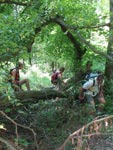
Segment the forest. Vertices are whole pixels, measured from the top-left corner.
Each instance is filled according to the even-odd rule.
[[[113,0],[0,0],[0,75],[0,150],[113,150],[113,103],[112,99],[113,95]],[[103,90],[105,101],[104,106],[97,101],[95,103],[95,112],[92,108],[86,101],[80,101],[80,90],[84,79],[83,75],[86,70],[86,65],[89,60],[92,64],[92,72],[101,72],[104,77],[104,83]],[[18,85],[19,90],[15,90],[15,88],[9,80],[10,72],[13,68],[13,72],[20,62],[23,64],[23,68],[18,71],[18,79],[24,82],[22,86],[22,91]],[[66,68],[62,74],[62,82],[64,82],[62,89],[55,89],[54,85],[51,82],[51,76],[54,71],[59,69],[62,67]]]

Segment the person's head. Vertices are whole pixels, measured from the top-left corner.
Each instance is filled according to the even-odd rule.
[[[100,73],[97,78],[97,82],[98,84],[102,84],[104,80],[104,74]]]
[[[92,66],[92,62],[91,61],[87,61],[86,66],[88,68]]]
[[[19,69],[22,69],[24,65],[23,64],[22,62],[18,62],[17,66],[15,66]]]
[[[62,67],[58,70],[61,70],[59,71],[63,73],[65,69],[66,68]]]

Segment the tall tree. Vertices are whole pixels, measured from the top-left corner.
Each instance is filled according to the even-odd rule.
[[[110,0],[110,20],[109,35],[108,46],[107,50],[107,54],[113,56],[113,0]],[[113,62],[112,62],[108,60],[107,59],[106,64],[105,73],[107,78],[110,80],[111,79],[113,79]]]

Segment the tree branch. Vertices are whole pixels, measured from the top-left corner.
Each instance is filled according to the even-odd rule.
[[[104,121],[109,121],[107,120],[113,118],[113,115],[111,115],[109,116],[95,120],[94,120],[91,122],[85,125],[81,128],[78,130],[74,132],[70,135],[68,137],[65,141],[61,146],[61,147],[56,150],[64,150],[67,143],[71,140],[73,140],[73,139],[76,135],[78,138],[79,135],[83,136],[81,138],[85,135],[83,135],[84,130],[88,128],[90,126],[96,124],[98,127],[97,123]],[[93,137],[93,134],[92,135]],[[95,134],[94,133],[94,135],[95,135]],[[96,135],[97,135],[97,134],[96,133]]]
[[[110,23],[102,24],[94,26],[76,26],[76,27],[65,23],[63,19],[59,16],[58,16],[54,19],[56,20],[61,24],[67,28],[67,30],[70,29],[74,30],[85,29],[94,29],[92,28],[96,29],[94,28],[99,28],[107,26],[109,27],[113,27]]]
[[[16,148],[15,148],[6,140],[1,137],[0,136],[0,141],[6,145],[10,150],[16,150]]]
[[[72,26],[69,25],[64,22],[63,19],[56,17],[58,18],[55,18],[57,23],[65,27],[66,30],[70,30],[68,29],[74,30],[80,41],[82,41],[82,43],[83,43],[90,48],[93,52],[102,56],[113,62],[113,58],[110,54],[109,56],[108,54],[101,51],[98,51],[94,46],[90,44],[91,43],[86,40],[85,41],[85,37],[84,39],[78,31],[77,30],[79,29],[88,28],[90,27],[81,27],[79,28]],[[89,28],[94,28],[106,26],[111,25],[109,23],[108,24],[100,25],[91,27]],[[79,46],[78,48],[78,52],[80,50]],[[84,52],[86,51],[85,49]]]
[[[90,26],[77,27],[66,24],[62,18],[58,16],[54,17],[56,18],[51,18],[43,23],[40,27],[36,27],[35,29],[35,33],[36,35],[41,31],[42,27],[43,27],[53,22],[56,23],[61,26],[61,27],[63,31],[64,32],[68,31],[67,33],[67,35],[70,40],[78,50],[78,56],[81,57],[80,54],[80,46],[81,46],[79,42],[77,41],[76,40],[73,36],[68,30],[70,29],[71,30],[75,31],[75,32],[79,39],[83,43],[90,48],[93,52],[102,56],[113,62],[113,59],[111,55],[108,55],[108,54],[101,51],[98,51],[94,46],[90,44],[91,43],[84,39],[77,30],[79,29],[88,28],[97,28],[105,26],[111,26],[110,23],[100,25],[96,26],[92,26],[88,27]],[[28,52],[29,51],[30,53],[32,46],[32,45],[34,41],[33,39],[30,46],[29,44]],[[83,55],[86,51],[86,49],[83,49],[82,52]]]
[[[89,47],[93,52],[102,56],[103,56],[109,60],[113,62],[113,57],[109,55],[106,55],[108,54],[101,51],[98,51],[94,46],[90,44],[91,43],[86,40],[84,40],[86,39],[82,37],[79,32],[75,31],[78,36],[80,40],[81,41]]]
[[[81,43],[78,41],[68,29],[69,29],[68,26],[63,20],[60,16],[56,16],[56,18],[54,19],[57,24],[60,25],[61,28],[64,33],[67,32],[66,34],[69,40],[71,41],[75,48],[77,56],[76,58],[79,60],[81,60],[82,56],[84,55],[87,50],[86,48],[82,47]]]
[[[14,120],[13,120],[2,111],[0,111],[0,114],[13,123],[16,127],[16,132],[17,138],[18,140],[17,127],[18,126],[25,129],[29,130],[33,133],[34,139],[35,145],[36,143],[37,150],[39,150],[39,147],[37,143],[36,134],[34,130],[28,127],[15,122]],[[11,149],[14,150],[16,149]]]

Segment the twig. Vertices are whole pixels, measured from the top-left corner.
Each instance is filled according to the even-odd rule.
[[[16,126],[16,131],[17,139],[18,141],[18,133],[17,128],[18,126],[31,131],[33,134],[35,143],[37,150],[39,150],[39,147],[37,143],[36,134],[34,130],[30,128],[25,126],[18,123],[13,120],[2,111],[0,111],[0,115],[1,114],[9,120]]]
[[[60,148],[58,148],[57,150],[64,150],[65,149],[65,147],[68,142],[68,141],[72,140],[75,136],[78,136],[80,132],[81,133],[82,132],[82,134],[83,134],[84,129],[88,128],[91,125],[95,123],[97,123],[106,120],[107,119],[113,118],[113,115],[110,115],[111,116],[105,117],[105,118],[101,118],[102,119],[94,120],[91,122],[85,125],[81,128],[80,129],[72,133],[71,135],[68,136],[68,137],[65,141],[61,146]],[[97,135],[100,134],[100,133],[97,134],[96,132],[94,135]],[[91,134],[91,136],[93,136],[93,134]],[[81,135],[84,136],[84,135]],[[90,134],[89,135],[90,136]],[[85,135],[86,136],[86,135]],[[88,135],[87,136],[88,136]]]
[[[9,149],[12,150],[16,150],[9,142],[1,137],[0,136],[0,141],[5,144],[6,144]]]

